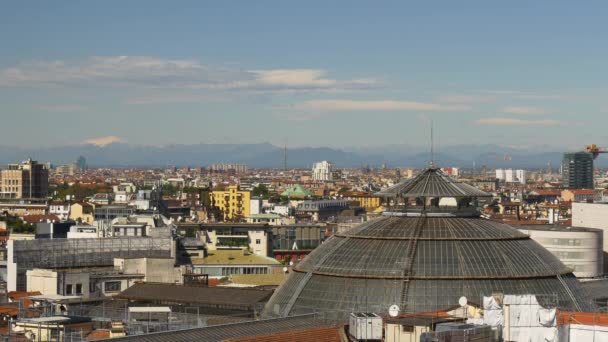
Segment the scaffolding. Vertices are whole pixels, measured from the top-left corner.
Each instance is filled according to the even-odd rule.
[[[18,264],[20,268],[72,268],[81,267],[112,266],[114,258],[127,258],[150,257],[162,258],[171,256],[171,246],[172,242],[170,238],[126,237],[117,237],[113,238],[69,239],[55,239],[20,241],[13,241],[13,262]]]
[[[26,271],[36,268],[49,269],[64,269],[94,267],[113,267],[115,258],[166,258],[172,256],[172,238],[128,237],[115,237],[113,238],[61,239],[46,239],[15,241],[9,243],[9,254],[8,261],[16,264],[16,289],[20,291],[26,291]]]

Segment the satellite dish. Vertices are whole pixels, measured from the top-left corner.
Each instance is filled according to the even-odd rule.
[[[400,309],[398,305],[393,305],[389,307],[389,316],[394,317],[398,316],[400,311]]]
[[[468,301],[466,297],[464,296],[463,296],[459,298],[459,302],[458,300],[460,306],[463,307],[467,305]]]

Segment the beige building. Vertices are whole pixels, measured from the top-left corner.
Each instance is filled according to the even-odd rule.
[[[18,164],[9,164],[7,169],[1,171],[0,180],[0,197],[21,199],[25,198],[29,199],[36,198],[46,198],[48,193],[48,171],[44,165],[30,159]]]
[[[164,283],[176,284],[182,282],[182,269],[179,267],[175,267],[175,258],[114,258],[114,269],[124,274],[140,274],[144,276],[142,280],[143,282]]]
[[[95,206],[90,203],[83,202],[81,203],[75,203],[71,205],[70,210],[69,219],[76,221],[80,220],[82,223],[89,224],[93,224],[94,218],[94,212]]]

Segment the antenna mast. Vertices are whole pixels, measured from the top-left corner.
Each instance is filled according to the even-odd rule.
[[[287,143],[285,143],[284,148],[284,154],[283,167],[285,172],[287,172]]]
[[[431,154],[430,167],[433,167],[434,165],[434,140],[433,123],[433,119],[431,118],[430,124],[431,124],[430,128],[431,150]]]

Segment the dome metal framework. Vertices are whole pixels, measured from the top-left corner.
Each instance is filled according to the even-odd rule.
[[[475,303],[483,296],[494,293],[515,294],[536,294],[541,303],[575,311],[594,310],[571,271],[547,250],[511,226],[459,213],[472,211],[470,207],[461,203],[474,203],[475,198],[489,195],[469,185],[456,182],[437,169],[430,168],[412,180],[395,185],[388,193],[395,198],[416,199],[422,208],[412,206],[389,212],[377,219],[362,224],[345,233],[334,235],[310,254],[294,268],[286,281],[275,293],[265,307],[264,316],[287,316],[300,313],[317,312],[333,313],[337,318],[346,318],[351,311],[385,312],[391,305],[398,304],[403,312],[422,312],[444,310],[457,305],[459,297],[465,296]],[[455,196],[457,205],[450,212],[440,208],[437,201],[428,200]]]

